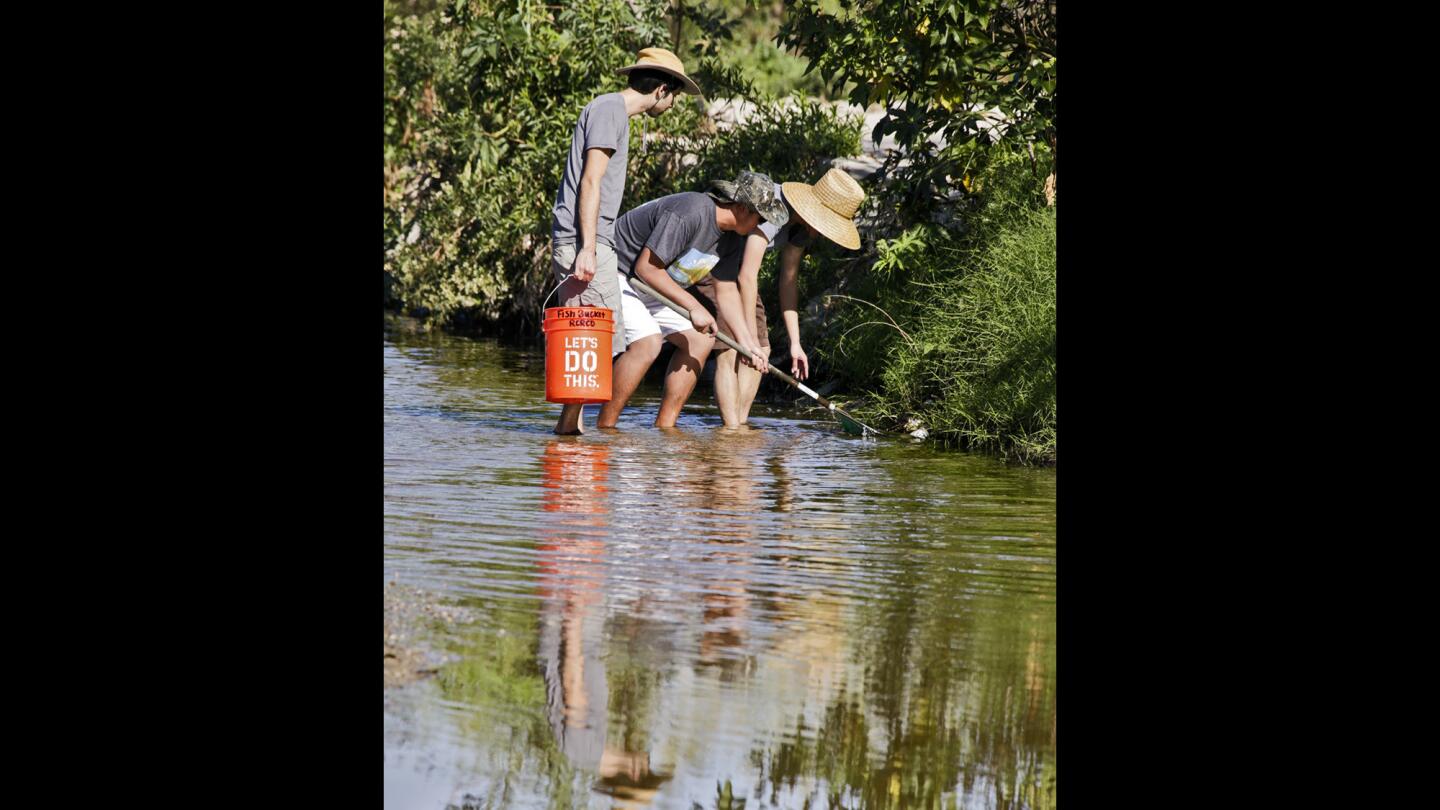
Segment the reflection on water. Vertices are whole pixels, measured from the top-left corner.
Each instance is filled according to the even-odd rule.
[[[652,770],[645,739],[625,728],[612,735],[607,728],[614,695],[616,717],[628,720],[636,716],[644,673],[637,679],[624,672],[613,688],[606,677],[604,613],[601,609],[607,513],[608,446],[560,437],[547,443],[542,458],[543,509],[551,519],[543,521],[537,559],[539,592],[543,601],[539,659],[544,668],[549,721],[558,745],[572,766],[599,775],[595,788],[617,798],[644,802],[653,797],[669,776]]]
[[[543,402],[543,356],[476,341],[387,332],[385,345],[386,575],[434,592],[482,617],[460,630],[436,629],[431,643],[452,658],[435,678],[386,695],[386,804],[390,807],[900,807],[1047,808],[1055,805],[1054,474],[897,441],[859,442],[827,423],[758,412],[756,429],[724,430],[715,411],[692,406],[671,431],[650,427],[659,392],[642,388],[617,431],[563,438],[549,433],[556,408]]]

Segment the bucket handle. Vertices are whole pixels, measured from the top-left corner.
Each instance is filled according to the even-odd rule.
[[[542,316],[548,302],[550,299],[566,281],[573,277],[573,274],[568,273],[561,277],[560,282],[559,282],[542,303]]]

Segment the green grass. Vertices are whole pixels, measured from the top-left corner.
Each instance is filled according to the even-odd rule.
[[[880,378],[880,392],[865,403],[861,411],[898,427],[917,417],[934,440],[998,454],[1027,463],[1053,464],[1056,460],[1055,208],[1019,212],[980,247],[968,250],[940,248],[937,266],[914,283],[909,317],[901,319],[906,335],[894,335]]]

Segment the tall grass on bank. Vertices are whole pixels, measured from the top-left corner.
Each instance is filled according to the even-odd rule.
[[[898,423],[917,416],[933,438],[973,449],[995,452],[1031,463],[1053,463],[1056,459],[1056,400],[1055,209],[1023,212],[978,250],[951,252],[963,272],[936,275],[919,285],[924,297],[916,305],[914,321],[906,327],[911,339],[893,342],[889,363],[881,375],[883,393],[877,408]]]

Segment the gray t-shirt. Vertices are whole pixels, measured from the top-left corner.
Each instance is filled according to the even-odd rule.
[[[573,244],[579,241],[579,183],[582,176],[586,151],[593,148],[614,149],[600,183],[600,197],[596,236],[597,242],[614,247],[613,230],[623,196],[628,156],[629,122],[623,96],[617,92],[596,97],[582,110],[575,126],[562,180],[552,211],[552,243],[557,244]]]
[[[681,192],[648,202],[627,212],[617,220],[615,230],[615,247],[619,272],[634,276],[635,262],[645,247],[649,248],[677,284],[685,288],[707,275],[721,261],[717,249],[722,233],[716,222],[716,204],[708,195],[698,192]]]

